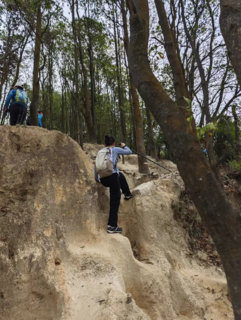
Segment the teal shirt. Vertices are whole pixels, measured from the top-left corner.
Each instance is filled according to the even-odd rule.
[[[41,128],[42,126],[42,121],[43,115],[39,114],[38,115],[38,124]]]

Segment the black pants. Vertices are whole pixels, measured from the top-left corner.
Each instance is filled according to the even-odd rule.
[[[10,115],[10,125],[14,126],[14,125],[18,124],[22,125],[25,119],[27,112],[27,108],[24,106],[20,104],[15,103],[15,104],[10,105],[9,109]]]
[[[127,195],[131,195],[129,188],[129,187],[124,175],[121,173],[115,173],[108,177],[102,178],[100,180],[103,186],[111,188],[110,189],[110,209],[108,225],[112,226],[113,227],[117,227],[118,219],[118,211],[120,203],[121,196],[120,189],[121,189],[123,194]]]

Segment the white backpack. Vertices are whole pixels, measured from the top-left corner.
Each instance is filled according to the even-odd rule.
[[[96,172],[100,177],[101,178],[107,177],[113,174],[113,170],[112,153],[112,149],[107,147],[102,149],[97,153],[95,164],[96,166]]]

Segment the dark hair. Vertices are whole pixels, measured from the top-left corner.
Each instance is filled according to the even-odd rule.
[[[115,138],[113,136],[105,135],[105,144],[106,146],[110,146],[113,145],[114,141],[115,143]]]
[[[38,111],[38,114],[44,113],[41,111],[42,110]]]

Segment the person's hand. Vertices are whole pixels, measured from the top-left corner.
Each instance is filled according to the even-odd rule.
[[[120,143],[120,147],[123,148],[125,147],[125,143]]]
[[[5,108],[4,112],[6,113],[9,112],[9,109]]]

